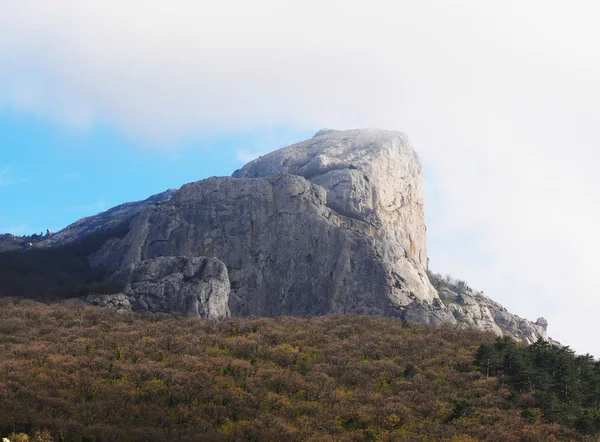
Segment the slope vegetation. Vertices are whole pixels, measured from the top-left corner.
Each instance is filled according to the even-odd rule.
[[[565,420],[565,426],[546,419],[533,402],[524,408],[524,400],[503,361],[515,348],[496,343],[494,335],[450,326],[428,327],[391,318],[363,316],[335,316],[308,318],[233,318],[221,321],[207,321],[174,315],[121,313],[74,303],[48,305],[0,298],[0,436],[48,430],[55,441],[189,441],[270,440],[295,441],[490,440],[494,441],[579,440],[586,438]]]

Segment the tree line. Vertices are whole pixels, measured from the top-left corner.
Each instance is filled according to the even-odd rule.
[[[486,377],[494,377],[511,389],[513,402],[523,409],[522,415],[530,421],[542,420],[551,424],[557,423],[575,429],[584,434],[597,434],[600,430],[600,363],[590,355],[577,355],[568,347],[555,346],[541,340],[530,346],[521,346],[511,339],[500,339],[495,342],[482,344],[477,351],[474,363]]]

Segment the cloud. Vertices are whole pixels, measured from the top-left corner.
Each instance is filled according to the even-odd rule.
[[[600,241],[599,151],[600,59],[595,43],[600,39],[600,4],[591,0],[565,3],[557,0],[485,2],[478,0],[412,0],[365,2],[340,0],[289,2],[271,0],[210,2],[107,0],[103,2],[0,0],[0,106],[42,115],[78,129],[106,124],[134,137],[156,140],[184,138],[202,131],[244,130],[272,125],[308,128],[382,127],[407,131],[425,164],[429,245],[433,270],[452,273],[506,304],[510,310],[533,319],[542,314],[550,320],[550,334],[580,350],[600,354],[597,342],[600,280],[594,277]],[[248,157],[262,148],[237,151],[239,158]]]

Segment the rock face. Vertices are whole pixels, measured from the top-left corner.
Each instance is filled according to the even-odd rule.
[[[426,231],[423,212],[422,169],[416,154],[402,133],[378,130],[322,131],[311,139],[276,151],[253,161],[229,177],[212,178],[183,186],[180,190],[160,195],[144,202],[121,206],[94,217],[85,219],[45,240],[42,245],[54,246],[130,221],[128,228],[109,238],[89,256],[89,263],[98,273],[112,275],[111,280],[122,282],[122,292],[134,310],[171,311],[213,319],[233,315],[314,315],[348,313],[388,315],[429,324],[449,323],[475,327],[530,343],[541,337],[547,339],[545,319],[533,323],[510,314],[500,305],[480,293],[437,285],[439,292],[433,287],[427,274]],[[102,299],[92,302],[111,304],[122,300]]]
[[[99,295],[90,295],[85,298],[86,302],[92,305],[114,308],[118,310],[131,310],[131,303],[129,299],[126,295],[122,293],[117,294]]]
[[[427,268],[426,239],[423,206],[422,169],[416,154],[403,133],[378,130],[359,130],[341,131],[321,130],[312,139],[284,148],[253,161],[240,170],[234,173],[234,177],[257,178],[286,173],[303,177],[315,184],[322,186],[327,192],[327,206],[346,217],[355,219],[374,227],[378,237],[385,237],[385,241],[405,250],[423,268]]]
[[[230,289],[230,284],[226,266],[220,260],[200,257],[160,257],[139,262],[126,269],[128,284],[124,291],[132,302],[135,309],[142,310],[174,312],[205,318],[221,318],[229,316],[228,302]]]
[[[421,169],[416,156],[401,133],[381,131],[331,132],[274,153],[253,162],[230,178],[213,178],[184,186],[169,201],[143,209],[132,223],[130,232],[121,240],[107,243],[92,259],[94,265],[113,273],[144,261],[167,256],[212,257],[223,261],[227,267],[231,284],[229,307],[233,315],[313,315],[333,313],[353,313],[404,316],[411,307],[440,301],[425,272],[426,259],[421,184]],[[437,317],[452,322],[453,316],[441,310],[438,315],[430,315],[433,323]]]
[[[459,324],[477,328],[492,332],[499,336],[507,336],[526,344],[533,344],[539,339],[548,340],[547,330],[547,321],[543,318],[539,318],[537,322],[533,323],[510,313],[501,305],[482,293],[470,291],[458,293],[443,287],[439,292],[442,301],[452,313]]]
[[[75,241],[85,236],[109,230],[117,227],[123,223],[129,220],[147,206],[156,204],[168,200],[175,194],[176,190],[167,190],[167,191],[154,195],[143,201],[131,202],[117,206],[105,212],[79,220],[58,232],[54,234],[49,234],[43,241],[33,244],[37,247],[47,247],[64,245]]]

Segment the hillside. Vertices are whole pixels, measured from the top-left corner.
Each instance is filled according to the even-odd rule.
[[[518,394],[513,374],[502,365],[521,350],[513,341],[495,341],[493,333],[462,329],[454,325],[425,326],[392,318],[365,316],[331,316],[307,318],[231,318],[220,321],[203,321],[195,318],[163,314],[121,312],[86,306],[79,303],[46,305],[6,298],[0,300],[0,435],[48,429],[56,441],[179,441],[280,440],[284,441],[449,440],[535,441],[540,440],[585,440],[576,430],[552,422],[564,422],[570,427],[581,427],[581,421],[568,420],[559,397],[552,406],[563,414],[543,415],[530,393]],[[593,425],[582,429],[595,432]]]

